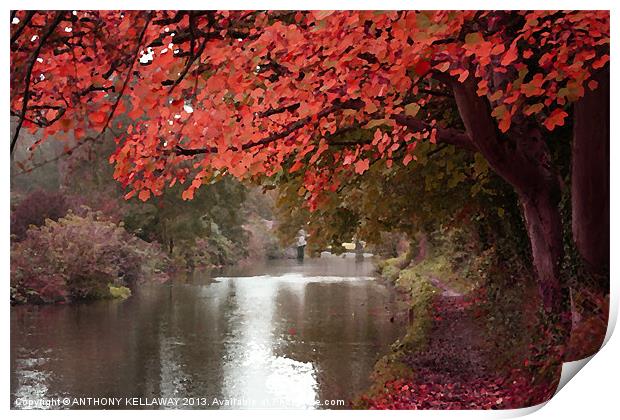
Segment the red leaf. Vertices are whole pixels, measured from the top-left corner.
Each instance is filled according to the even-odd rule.
[[[458,78],[458,81],[462,83],[463,82],[467,79],[469,75],[469,71],[467,70],[465,70],[461,72]]]
[[[139,192],[138,198],[142,201],[146,201],[150,198],[150,194],[151,194],[149,190],[143,190]]]
[[[531,115],[534,113],[540,112],[544,107],[544,104],[540,103],[538,103],[525,107],[523,113],[527,116]]]
[[[292,173],[298,170],[302,167],[303,167],[303,162],[299,161],[297,161],[290,167],[289,172],[290,173]]]
[[[596,60],[592,63],[592,67],[595,69],[598,69],[604,66],[609,60],[609,55],[605,54],[598,59]]]
[[[126,194],[125,193],[124,199],[127,200],[134,196],[136,194],[136,190],[131,190],[131,191]]]
[[[355,172],[358,174],[362,174],[367,170],[369,169],[369,160],[367,159],[361,159],[363,160],[358,160],[355,164]]]
[[[544,126],[551,132],[556,126],[560,126],[564,125],[564,120],[568,115],[566,112],[558,108],[553,111],[547,118],[544,122]]]
[[[182,193],[182,199],[185,200],[192,200],[194,196],[194,188],[190,187]]]
[[[90,120],[98,124],[102,124],[106,121],[107,117],[106,113],[102,111],[97,111],[90,114]]]
[[[510,64],[515,61],[518,57],[518,53],[515,42],[513,43],[510,48],[504,55],[502,58],[501,63],[502,66],[506,66]]]
[[[426,75],[430,70],[431,68],[431,64],[427,61],[418,61],[414,67],[414,71],[418,76],[422,77]]]

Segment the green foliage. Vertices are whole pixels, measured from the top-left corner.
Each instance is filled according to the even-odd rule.
[[[404,338],[397,346],[402,345],[409,350],[413,348],[418,349],[424,345],[431,325],[430,312],[432,303],[435,295],[440,291],[429,282],[429,275],[417,264],[411,267],[401,270],[396,283],[397,287],[408,292],[411,297],[411,307],[410,311],[411,323]]]
[[[184,200],[180,197],[184,187],[180,186],[169,189],[161,196],[147,203],[135,200],[125,215],[124,222],[127,229],[146,241],[161,243],[179,266],[220,265],[230,264],[246,255],[245,247],[249,236],[242,226],[245,216],[243,206],[246,195],[246,188],[236,180],[226,177],[217,180],[197,192],[193,200]]]
[[[395,282],[397,280],[401,270],[400,265],[401,257],[395,257],[385,261],[385,262],[381,268],[381,273],[382,277],[391,282]]]
[[[499,225],[520,216],[516,197],[509,186],[490,171],[487,163],[481,155],[472,153],[447,145],[438,146],[427,142],[420,142],[416,149],[417,160],[405,166],[396,157],[390,169],[381,161],[372,164],[362,177],[350,177],[337,180],[340,185],[336,191],[324,193],[325,200],[317,210],[311,212],[303,205],[308,195],[303,186],[303,175],[281,174],[278,178],[279,191],[277,216],[280,222],[278,228],[281,239],[290,242],[300,227],[304,227],[310,233],[309,248],[316,250],[350,241],[354,238],[378,247],[384,240],[386,233],[402,233],[412,238],[419,232],[432,232],[446,225],[473,224],[481,231],[480,236],[493,235]],[[512,237],[527,240],[520,220],[512,230]],[[365,135],[354,131],[354,137]]]
[[[410,322],[403,338],[398,340],[392,344],[391,351],[377,362],[372,373],[373,385],[369,394],[380,392],[384,383],[395,379],[411,377],[413,373],[406,363],[406,356],[416,350],[422,350],[426,344],[432,321],[430,317],[432,304],[436,295],[440,291],[431,284],[424,268],[418,264],[407,266],[411,259],[410,250],[397,257],[378,261],[378,267],[382,278],[390,283],[408,297],[409,308],[408,312]]]
[[[110,284],[109,287],[109,294],[111,298],[116,299],[121,299],[123,300],[129,298],[132,294],[130,289],[128,287],[122,286],[115,286]]]

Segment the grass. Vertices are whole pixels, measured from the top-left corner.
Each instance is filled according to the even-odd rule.
[[[404,378],[412,378],[413,372],[405,361],[405,356],[411,352],[423,349],[427,342],[429,330],[432,325],[431,312],[431,306],[434,298],[440,291],[428,280],[428,276],[419,270],[420,264],[410,267],[402,268],[408,256],[404,254],[400,256],[381,261],[377,264],[381,277],[409,296],[408,303],[410,307],[410,323],[407,328],[406,333],[403,337],[392,344],[391,351],[376,363],[372,376],[372,386],[366,395],[370,396],[380,393],[387,382]],[[353,402],[354,406],[361,406],[361,400]]]

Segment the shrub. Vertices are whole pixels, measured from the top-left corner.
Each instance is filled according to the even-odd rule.
[[[377,268],[382,277],[391,282],[395,282],[398,278],[401,270],[406,267],[408,256],[404,253],[396,257],[390,258],[384,260],[380,260],[377,264]]]
[[[201,265],[205,266],[207,265],[220,266],[231,265],[243,258],[245,252],[230,240],[219,233],[215,232],[207,237],[196,239],[190,258],[196,266]]]
[[[36,190],[29,194],[12,209],[11,218],[11,235],[18,241],[24,239],[27,231],[30,226],[40,226],[44,224],[46,219],[57,220],[66,215],[69,208],[66,198],[61,192],[50,192],[42,190]]]
[[[286,248],[281,245],[276,234],[273,221],[267,220],[258,215],[250,215],[242,227],[248,232],[247,254],[250,259],[273,259],[286,258],[285,254]]]
[[[11,301],[18,302],[49,303],[53,302],[112,297],[109,286],[129,285],[137,281],[148,279],[166,279],[161,270],[166,259],[154,245],[145,242],[129,234],[122,228],[112,222],[101,220],[99,213],[89,212],[84,216],[79,216],[70,212],[67,216],[56,221],[48,219],[43,226],[29,228],[23,241],[12,244],[11,255]]]
[[[124,286],[114,286],[110,285],[109,289],[111,297],[117,299],[126,299],[131,296],[131,290],[128,288]]]

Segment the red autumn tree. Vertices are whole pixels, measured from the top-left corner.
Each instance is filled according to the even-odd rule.
[[[199,186],[225,171],[241,179],[275,174],[303,169],[309,207],[320,206],[324,191],[335,191],[344,177],[362,173],[379,160],[390,167],[394,159],[413,160],[418,142],[449,143],[483,155],[493,170],[514,187],[522,205],[545,308],[555,313],[567,312],[566,288],[559,272],[563,252],[562,227],[558,207],[560,184],[547,147],[549,133],[574,118],[572,197],[575,241],[584,258],[596,268],[608,264],[608,256],[609,30],[608,11],[349,11],[343,12],[149,11],[23,12],[11,13],[11,113],[18,118],[11,145],[13,151],[22,127],[41,131],[41,137],[71,135],[81,144],[98,138],[108,129],[113,131],[119,147],[109,160],[116,165],[115,178],[129,189],[127,199],[136,194],[143,201],[178,182],[187,184],[183,197],[190,200]],[[372,132],[366,139],[347,140],[346,131],[362,127]],[[119,116],[125,116],[132,122],[121,124]]]

